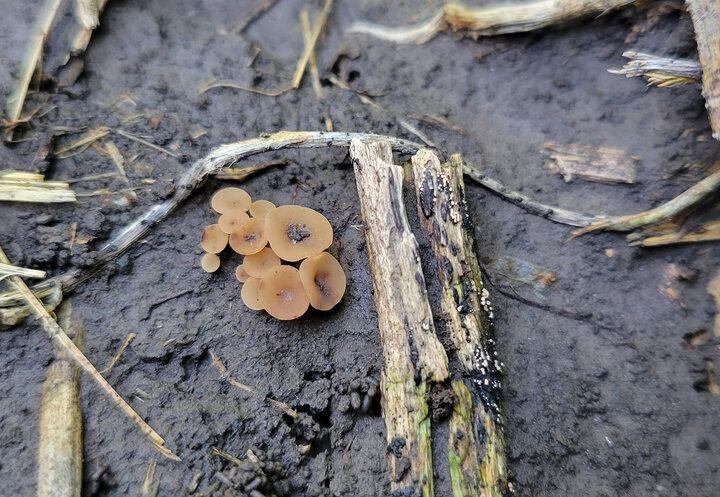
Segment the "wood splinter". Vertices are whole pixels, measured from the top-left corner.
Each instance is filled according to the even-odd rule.
[[[386,142],[364,142],[353,138],[350,147],[363,217],[383,351],[383,370],[381,376],[382,408],[386,426],[387,456],[390,469],[392,495],[420,495],[432,497],[433,491],[430,420],[425,396],[428,382],[445,380],[448,376],[447,356],[437,337],[420,262],[418,245],[408,223],[402,197],[403,169],[393,164],[391,145]]]
[[[470,391],[463,381],[454,381],[452,387],[458,400],[451,419],[449,453],[452,487],[455,496],[499,497],[507,493],[508,484],[502,419],[499,408],[501,363],[497,356],[492,330],[493,311],[489,294],[483,283],[480,268],[475,254],[474,229],[465,203],[462,157],[458,154],[452,155],[450,163],[442,163],[434,151],[422,148],[412,158],[412,163],[420,224],[430,241],[442,290],[442,308],[451,325],[451,333],[458,357],[478,401],[474,407]]]

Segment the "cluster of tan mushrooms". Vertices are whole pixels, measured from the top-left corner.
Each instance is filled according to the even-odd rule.
[[[319,310],[329,310],[341,300],[346,288],[346,276],[338,261],[325,250],[332,244],[333,230],[328,220],[320,213],[307,207],[291,205],[277,207],[267,200],[252,201],[250,195],[242,189],[231,187],[220,190],[212,197],[211,206],[220,216],[217,223],[205,228],[200,245],[206,253],[202,256],[201,265],[206,272],[215,272],[220,266],[219,254],[229,245],[235,252],[244,256],[243,263],[236,269],[236,277],[242,284],[241,297],[246,306],[254,310],[264,310],[279,320],[291,320],[302,316],[310,305]],[[301,261],[298,268],[282,262],[295,263]]]

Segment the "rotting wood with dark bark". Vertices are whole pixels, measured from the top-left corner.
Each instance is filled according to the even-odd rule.
[[[383,351],[383,370],[381,376],[381,401],[386,426],[387,454],[390,471],[392,495],[433,496],[431,441],[431,423],[425,398],[428,382],[445,380],[448,376],[447,356],[437,337],[420,262],[418,244],[408,224],[402,195],[403,169],[393,164],[392,149],[388,142],[363,142],[355,138],[350,145],[350,153],[354,167],[366,237]]]
[[[693,23],[702,72],[703,95],[705,99],[714,138],[720,140],[720,2],[716,0],[685,0]]]
[[[501,363],[495,350],[492,321],[493,313],[488,290],[484,286],[476,254],[473,234],[474,228],[465,202],[462,157],[458,154],[452,155],[450,163],[442,163],[434,150],[422,149],[411,158],[421,227],[430,240],[442,291],[442,308],[451,325],[451,333],[458,357],[472,386],[473,392],[480,401],[475,407],[465,384],[457,381],[452,384],[459,401],[452,416],[449,451],[454,496],[471,496],[494,497],[505,495],[507,490],[507,473],[502,418],[499,407]]]

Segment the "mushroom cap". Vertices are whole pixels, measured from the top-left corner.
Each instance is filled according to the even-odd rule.
[[[263,278],[267,272],[274,267],[281,265],[281,259],[268,247],[266,247],[255,254],[245,256],[242,266],[247,274],[251,277],[258,278]]]
[[[242,283],[245,283],[250,276],[245,269],[244,265],[242,264],[237,267],[235,274],[237,280]]]
[[[220,266],[220,259],[217,254],[211,253],[207,253],[202,256],[201,261],[201,266],[203,270],[209,273],[215,272]]]
[[[309,306],[309,300],[304,288],[297,269],[288,265],[281,265],[270,269],[261,281],[258,294],[261,303],[269,314],[279,320],[291,320],[302,316],[307,310]]]
[[[252,218],[247,222],[230,234],[229,243],[232,249],[236,252],[243,255],[249,255],[257,253],[265,247],[267,243],[267,237],[265,233],[264,222],[258,219]]]
[[[278,207],[266,214],[265,221],[266,232],[271,247],[280,258],[287,261],[297,261],[317,254],[329,247],[333,239],[333,230],[328,220],[321,213],[306,207],[289,205]]]
[[[346,285],[346,276],[339,262],[330,253],[325,252],[303,260],[299,269],[301,279],[311,304],[316,309],[325,311],[329,310],[337,304],[345,293]]]
[[[219,253],[228,245],[228,234],[223,232],[219,225],[214,224],[205,228],[201,240],[201,245],[202,249],[209,253]]]
[[[276,208],[276,207],[272,202],[265,200],[257,200],[252,203],[249,209],[250,215],[255,218],[261,219],[265,218],[267,213]]]
[[[259,287],[261,283],[260,279],[250,277],[245,282],[241,290],[241,298],[247,307],[253,310],[259,311],[264,309],[263,305],[259,299]]]
[[[224,233],[230,234],[251,219],[246,212],[238,209],[226,212],[219,217],[217,224]]]
[[[252,202],[250,195],[245,190],[234,187],[228,187],[220,190],[214,194],[211,200],[211,207],[218,213],[223,214],[230,211],[237,210],[247,211],[249,209]]]

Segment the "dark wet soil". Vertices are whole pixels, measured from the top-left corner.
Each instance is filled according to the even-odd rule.
[[[253,177],[244,185],[253,196],[281,204],[295,202],[322,211],[334,226],[337,242],[333,248],[348,276],[348,294],[336,310],[282,323],[243,307],[233,272],[238,259],[228,253],[218,274],[208,275],[199,270],[200,233],[214,218],[208,199],[223,183],[211,180],[137,246],[71,295],[73,310],[87,326],[85,353],[102,370],[131,332],[138,334],[106,378],[182,457],[181,464],[164,459],[91,381],[83,380],[85,496],[139,495],[149,462],[156,458],[159,495],[305,495],[387,495],[384,428],[377,390],[382,355],[354,178],[345,151],[270,153],[256,161],[287,158],[292,164]],[[705,287],[720,265],[720,251],[711,244],[649,250],[629,247],[619,234],[588,236],[565,243],[570,229],[528,214],[470,183],[467,192],[483,262],[510,255],[555,273],[556,281],[540,289],[495,274],[496,282],[534,300],[573,312],[590,313],[599,325],[568,319],[494,294],[498,350],[506,366],[503,403],[511,480],[518,496],[716,495],[720,486],[720,397],[708,393],[705,359],[720,360],[716,343],[688,347],[684,335],[711,329],[715,306]],[[696,88],[647,89],[644,82],[607,73],[623,63],[622,52],[631,49],[673,56],[696,56],[691,22],[683,10],[634,8],[540,33],[475,41],[446,33],[424,46],[398,46],[342,33],[354,19],[400,24],[425,18],[433,2],[337,1],[317,53],[322,76],[334,71],[399,115],[437,114],[463,129],[465,133],[414,123],[443,150],[462,153],[499,180],[541,201],[591,213],[631,213],[665,202],[701,178],[719,158],[720,146],[712,140],[702,97]],[[40,163],[32,158],[58,127],[119,126],[185,157],[179,160],[118,136],[111,137],[126,159],[125,171],[134,194],[82,196],[77,203],[57,206],[6,204],[1,207],[0,243],[14,263],[58,273],[85,266],[111,233],[172,192],[173,182],[192,162],[218,145],[276,130],[321,130],[330,118],[336,130],[373,132],[415,139],[386,114],[363,104],[353,94],[326,84],[319,102],[309,82],[275,99],[224,88],[199,95],[197,89],[211,77],[271,89],[287,86],[302,47],[299,14],[304,2],[282,0],[241,35],[228,34],[256,2],[111,0],[87,52],[85,72],[73,87],[33,95],[30,101],[56,107],[36,121],[32,140],[2,149],[2,168],[38,169],[57,180],[116,171],[111,159],[92,148],[71,158]],[[3,496],[34,494],[40,393],[52,350],[44,331],[31,321],[0,334],[0,478]],[[626,187],[565,181],[542,166],[545,141],[619,147],[640,158],[637,184]],[[9,94],[39,2],[7,0],[0,18],[0,97]],[[434,442],[437,496],[451,495],[445,452],[447,428],[441,414]],[[74,183],[76,191],[127,190],[121,178]],[[661,291],[670,264],[695,274],[689,280],[671,281],[679,302]],[[237,381],[257,389],[254,395],[230,385],[212,364],[214,351]],[[239,469],[211,452],[212,445],[246,461]],[[283,402],[299,413],[294,419],[266,398]],[[322,5],[315,0],[308,5],[314,18]],[[69,248],[71,227],[76,225],[76,242]]]

